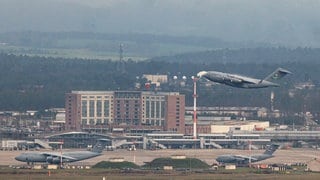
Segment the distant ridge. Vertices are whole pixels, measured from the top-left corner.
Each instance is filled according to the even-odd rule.
[[[207,63],[205,64],[214,63],[234,63],[238,64],[251,63],[258,63],[256,64],[265,63],[275,63],[302,62],[311,62],[318,63],[318,57],[320,57],[320,48],[296,48],[294,49],[278,47],[280,48],[267,48],[252,48],[222,49],[212,50],[197,52],[185,53],[171,56],[167,56],[157,57],[149,59],[151,61],[174,62],[184,63],[188,62],[195,63]]]

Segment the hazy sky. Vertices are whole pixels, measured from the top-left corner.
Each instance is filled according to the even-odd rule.
[[[320,0],[0,0],[0,32],[29,30],[38,31],[82,31],[128,33],[144,33],[178,35],[183,35],[206,36],[215,37],[230,41],[262,41],[274,43],[281,43],[297,45],[319,45],[320,39]]]

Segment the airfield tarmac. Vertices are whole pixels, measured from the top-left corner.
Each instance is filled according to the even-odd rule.
[[[210,165],[217,162],[215,160],[217,156],[224,154],[245,155],[249,156],[251,154],[260,154],[264,152],[264,150],[254,150],[250,151],[248,150],[226,149],[177,149],[155,150],[142,150],[130,151],[123,149],[118,149],[113,151],[104,151],[102,155],[94,158],[72,163],[70,164],[81,165],[93,165],[101,161],[107,161],[111,158],[124,158],[125,161],[133,162],[138,165],[142,165],[146,162],[149,162],[156,158],[170,157],[173,155],[184,155],[191,158],[197,158],[205,162]],[[274,154],[275,157],[262,161],[258,162],[260,164],[284,164],[305,163],[315,158],[319,158],[320,150],[300,148],[294,149],[283,149],[277,150]],[[26,163],[17,161],[13,158],[22,153],[27,151],[0,151],[0,165],[21,165]],[[68,150],[66,149],[62,151],[77,151],[75,150]]]

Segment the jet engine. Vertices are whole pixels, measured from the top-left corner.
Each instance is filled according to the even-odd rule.
[[[60,158],[58,157],[54,158],[53,157],[52,163],[55,164],[59,164],[60,162]]]
[[[54,157],[50,156],[48,157],[47,157],[46,161],[50,164],[59,164],[60,162],[60,158],[58,157]]]
[[[53,158],[54,157],[50,156],[46,158],[46,161],[50,164],[52,164]]]

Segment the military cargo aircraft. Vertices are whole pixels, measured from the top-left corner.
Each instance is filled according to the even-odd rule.
[[[217,157],[216,160],[218,162],[221,164],[231,163],[239,165],[242,164],[247,164],[251,162],[256,162],[260,161],[274,157],[273,154],[278,148],[280,146],[277,144],[271,144],[266,150],[263,154],[259,154],[250,156],[236,155],[222,155]]]
[[[99,156],[102,154],[102,150],[104,149],[106,144],[102,141],[98,141],[98,143],[93,147],[91,151],[76,151],[60,153],[58,152],[29,152],[23,153],[16,157],[14,158],[18,161],[25,162],[27,162],[27,164],[41,163],[54,164],[67,163],[72,162],[79,161]]]
[[[263,79],[258,79],[250,77],[240,75],[221,72],[215,71],[202,71],[197,74],[199,78],[203,77],[210,81],[235,87],[242,88],[261,88],[272,87],[276,87],[280,86],[279,84],[271,82],[270,80],[274,80],[279,79],[283,77],[288,74],[291,74],[291,72],[282,68],[277,68],[276,70],[269,75]]]

